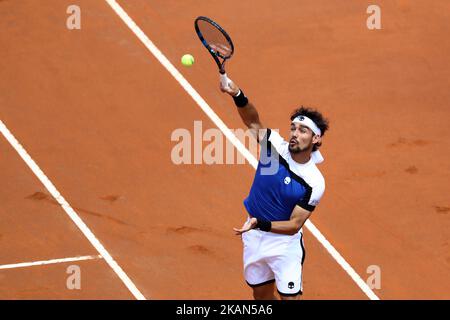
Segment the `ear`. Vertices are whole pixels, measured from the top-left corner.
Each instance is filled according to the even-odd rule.
[[[322,137],[318,135],[314,135],[312,141],[313,144],[321,143],[322,139]]]

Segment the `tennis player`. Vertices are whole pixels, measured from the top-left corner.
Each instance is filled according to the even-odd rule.
[[[232,96],[242,121],[252,132],[261,145],[260,157],[254,180],[248,197],[243,201],[249,217],[241,229],[234,229],[237,235],[242,235],[244,276],[247,283],[253,290],[253,297],[258,300],[268,300],[275,299],[275,284],[281,300],[299,300],[302,293],[302,268],[305,256],[302,227],[320,201],[325,189],[325,180],[315,164],[322,162],[323,158],[318,150],[322,142],[322,138],[328,127],[328,122],[318,111],[303,107],[295,110],[291,116],[289,142],[284,140],[276,131],[264,127],[255,108],[240,88],[230,80],[226,86],[222,80],[220,89]]]

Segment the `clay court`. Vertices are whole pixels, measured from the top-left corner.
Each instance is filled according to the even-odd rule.
[[[102,0],[0,0],[0,126],[0,299],[252,299],[252,292],[243,279],[241,239],[234,235],[233,227],[241,226],[247,216],[242,201],[248,193],[255,173],[251,164],[173,164],[171,133],[180,127],[193,131],[194,121],[202,121],[203,130],[218,127],[179,82],[132,31],[109,2]],[[340,1],[336,0],[238,1],[210,1],[116,0],[118,4],[186,80],[229,129],[243,128],[231,99],[220,92],[217,67],[194,33],[193,22],[198,15],[208,16],[220,23],[233,38],[236,53],[227,64],[227,73],[242,87],[258,109],[264,124],[288,136],[290,112],[301,104],[317,108],[329,118],[331,126],[321,149],[326,161],[318,166],[326,180],[326,193],[310,220],[365,284],[368,266],[378,266],[381,271],[381,287],[371,292],[381,299],[450,299],[450,125],[450,58],[450,2],[443,0]],[[370,297],[308,228],[304,228],[306,250],[303,299],[366,299]],[[381,9],[382,30],[367,30],[368,5],[377,4]],[[74,4],[81,8],[81,30],[67,30],[68,6]],[[75,265],[81,269],[81,289],[67,289],[68,267]],[[179,58],[187,52],[197,59],[190,69],[181,65]]]

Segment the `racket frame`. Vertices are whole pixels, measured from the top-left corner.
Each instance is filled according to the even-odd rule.
[[[218,67],[221,74],[225,74],[225,68],[224,66],[226,61],[231,58],[234,52],[234,46],[230,36],[227,33],[221,26],[211,19],[207,17],[203,16],[198,16],[195,20],[194,24],[196,32],[203,45],[205,46],[214,59]],[[201,20],[209,23],[220,31],[224,36],[228,42],[231,47],[231,52],[229,56],[225,57],[219,52],[213,49],[207,42],[204,38],[202,34],[197,22]],[[222,63],[219,59],[219,57],[223,59]]]

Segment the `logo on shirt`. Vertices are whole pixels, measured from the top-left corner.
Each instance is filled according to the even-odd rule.
[[[284,182],[287,186],[291,181],[291,178],[290,177],[286,177],[284,180]]]
[[[294,283],[293,282],[289,282],[288,284],[288,288],[291,289],[295,288],[294,287]]]

